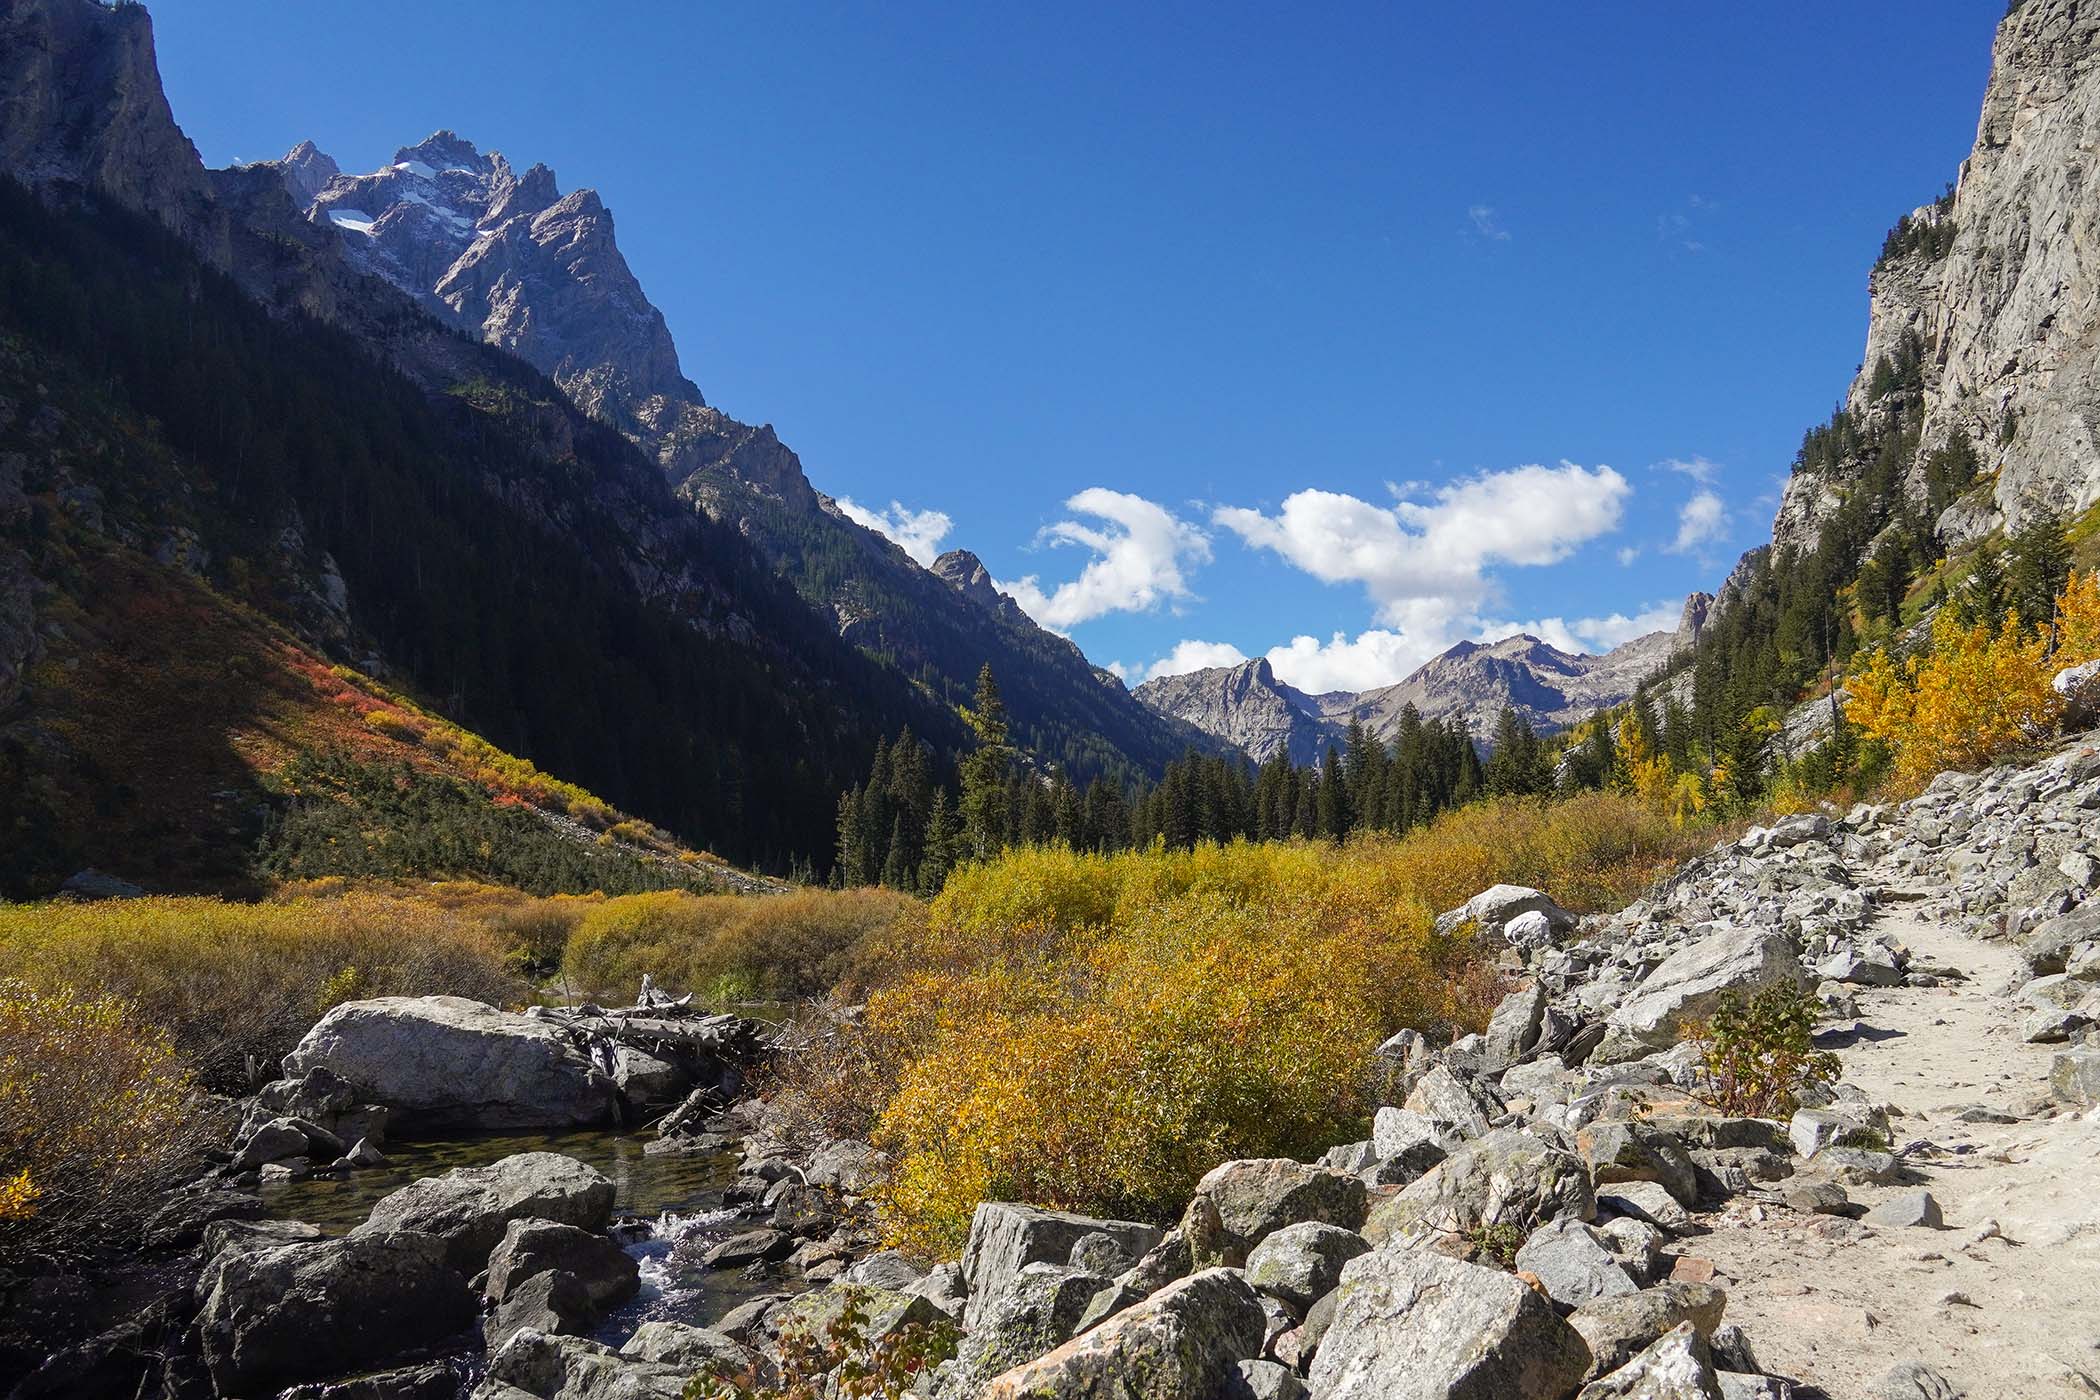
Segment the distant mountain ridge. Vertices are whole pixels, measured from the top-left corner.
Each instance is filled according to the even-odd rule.
[[[1135,693],[1142,702],[1237,745],[1260,761],[1284,750],[1297,763],[1317,762],[1329,744],[1338,743],[1352,722],[1362,723],[1376,738],[1391,739],[1410,704],[1423,720],[1459,718],[1479,742],[1491,735],[1502,707],[1509,706],[1541,733],[1551,733],[1630,698],[1640,683],[1661,670],[1672,655],[1694,643],[1712,599],[1699,593],[1688,599],[1681,628],[1639,636],[1601,655],[1568,654],[1535,637],[1520,634],[1489,643],[1463,640],[1395,684],[1360,693],[1340,692],[1310,695],[1278,680],[1266,658],[1147,681]]]
[[[549,375],[578,406],[628,437],[655,461],[680,499],[743,536],[851,643],[921,685],[944,707],[967,703],[981,665],[993,665],[1023,747],[1079,776],[1152,777],[1188,747],[1215,748],[1214,738],[1140,705],[1114,676],[1093,666],[1070,640],[1043,629],[996,589],[976,557],[957,550],[927,570],[810,485],[799,458],[768,425],[748,426],[711,407],[682,370],[670,332],[617,248],[611,213],[589,188],[561,194],[554,173],[542,164],[523,169],[448,130],[401,148],[381,170],[352,176],[308,142],[268,165],[313,225],[335,230],[351,263],[397,287],[449,326],[517,354]]]

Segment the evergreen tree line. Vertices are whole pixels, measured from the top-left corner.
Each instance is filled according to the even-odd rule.
[[[1978,445],[1959,430],[1921,458],[1925,346],[1912,333],[1874,365],[1863,410],[1839,406],[1829,421],[1806,432],[1792,470],[1827,477],[1842,496],[1810,547],[1778,550],[1768,546],[1745,556],[1698,645],[1675,665],[1693,673],[1681,725],[1664,718],[1659,732],[1673,737],[1671,758],[1689,771],[1720,767],[1747,788],[1771,765],[1770,741],[1786,711],[1820,682],[1835,683],[1863,647],[1892,641],[1900,645],[1918,612],[1906,610],[1921,578],[1936,571],[1939,579],[1921,606],[1952,605],[1961,620],[1998,626],[2009,615],[2028,625],[2047,621],[2072,564],[2063,518],[2043,511],[2004,543],[1985,542],[1968,561],[1968,578],[1950,586],[1945,547],[1934,528],[1941,512],[1974,486],[1984,468]],[[1850,738],[1840,726],[1833,753],[1849,753]],[[1913,462],[1922,478],[1922,500],[1913,497]]]
[[[1099,853],[1164,846],[1184,850],[1206,841],[1309,839],[1340,841],[1357,832],[1403,833],[1465,803],[1489,796],[1537,795],[1612,782],[1615,758],[1608,724],[1592,725],[1602,741],[1564,755],[1510,707],[1501,712],[1486,762],[1460,719],[1425,720],[1409,705],[1386,742],[1357,722],[1317,763],[1300,766],[1281,751],[1262,763],[1190,750],[1167,765],[1158,781],[1121,784],[1099,777],[1078,786],[1059,769],[1046,775],[1026,761],[1010,741],[1008,715],[990,666],[984,666],[967,717],[977,738],[951,789],[932,749],[907,729],[879,749],[867,780],[839,796],[835,881],[844,885],[875,884],[926,894],[936,893],[957,862],[991,857],[1010,847],[1049,843]]]

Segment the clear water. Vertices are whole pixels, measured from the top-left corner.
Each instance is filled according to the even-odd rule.
[[[364,1221],[377,1200],[412,1181],[462,1167],[483,1166],[519,1152],[546,1151],[567,1155],[597,1168],[615,1183],[615,1218],[644,1222],[649,1234],[627,1247],[639,1263],[642,1287],[636,1298],[607,1318],[594,1336],[616,1346],[645,1321],[661,1319],[709,1326],[742,1302],[765,1293],[800,1292],[808,1285],[786,1265],[768,1266],[754,1272],[708,1270],[698,1262],[708,1246],[754,1225],[749,1218],[724,1205],[723,1193],[735,1177],[736,1155],[646,1156],[643,1137],[600,1131],[568,1131],[475,1136],[423,1141],[389,1141],[388,1165],[338,1178],[317,1178],[260,1189],[268,1211],[275,1218],[305,1221],[330,1234],[342,1234]]]

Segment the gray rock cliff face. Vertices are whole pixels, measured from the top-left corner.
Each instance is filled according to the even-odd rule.
[[[88,5],[75,0],[0,0],[0,165],[34,185],[63,182],[94,189],[156,217],[179,232],[196,233],[209,222],[209,187],[196,151],[175,122],[159,81],[151,21],[143,7]]]
[[[1260,762],[1285,751],[1296,764],[1318,763],[1329,743],[1339,743],[1344,729],[1319,712],[1318,701],[1278,681],[1267,659],[1259,658],[1235,666],[1210,668],[1148,681],[1134,691],[1138,699],[1158,712],[1186,720],[1206,732],[1236,745]]]
[[[1937,530],[1954,545],[2000,528],[2016,529],[2039,510],[2081,511],[2100,501],[2100,209],[2089,196],[2100,153],[2100,14],[2073,0],[2031,0],[2012,9],[1999,27],[1973,150],[1962,164],[1949,201],[1912,210],[1908,222],[1924,236],[1880,262],[1871,276],[1868,325],[1860,371],[1846,398],[1855,415],[1886,413],[1871,391],[1876,364],[1911,338],[1923,348],[1923,427],[1901,487],[1914,502],[1925,499],[1925,459],[1957,436],[1969,440],[1981,461],[1982,485],[1941,513]],[[1809,549],[1851,485],[1852,471],[1796,473],[1788,482],[1774,523],[1773,546],[1781,553]]]

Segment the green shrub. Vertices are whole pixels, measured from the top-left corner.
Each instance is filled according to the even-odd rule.
[[[1688,1037],[1701,1053],[1699,1096],[1724,1113],[1735,1116],[1772,1118],[1790,1115],[1804,1089],[1836,1081],[1841,1066],[1836,1054],[1815,1051],[1812,1038],[1819,1007],[1812,995],[1784,981],[1745,999],[1733,993],[1723,998],[1711,1019]]]

